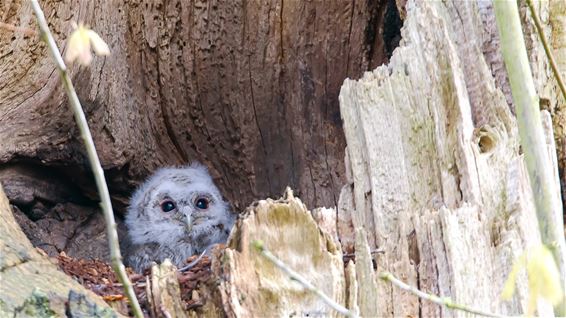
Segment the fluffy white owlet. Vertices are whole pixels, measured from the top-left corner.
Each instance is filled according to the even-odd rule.
[[[186,258],[192,255],[202,253],[214,244],[225,242],[235,221],[235,214],[231,213],[228,205],[223,199],[219,191],[205,167],[196,163],[180,168],[163,168],[157,171],[144,183],[138,188],[131,199],[125,220],[131,245],[126,252],[126,263],[139,273],[153,262],[161,262],[168,257],[176,266],[181,266]]]

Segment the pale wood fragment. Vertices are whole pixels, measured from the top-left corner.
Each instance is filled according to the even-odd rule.
[[[302,202],[288,190],[283,199],[277,200],[261,200],[247,210],[246,215],[239,220],[231,235],[223,260],[223,270],[222,277],[226,280],[220,282],[220,288],[226,312],[237,317],[309,315],[337,316],[337,314],[315,295],[307,291],[299,284],[293,281],[249,245],[254,241],[259,239],[274,255],[336,302],[343,305],[346,301],[346,284],[344,274],[344,266],[340,247],[329,234],[320,229]]]
[[[353,184],[346,184],[342,189],[339,198],[337,209],[337,224],[336,224],[338,236],[344,253],[350,254],[354,252],[355,238],[355,231],[352,219],[352,214],[356,213],[353,209],[354,205],[353,200]]]
[[[347,298],[346,307],[350,310],[356,315],[360,315],[360,312],[358,304],[358,284],[356,278],[356,272],[355,265],[353,261],[349,261],[345,268],[345,276],[346,282]]]
[[[181,293],[177,276],[177,269],[168,258],[162,264],[158,265],[156,264],[151,267],[151,286],[148,290],[148,296],[147,298],[151,309],[155,317],[177,317],[182,318],[187,317],[183,303],[181,299]]]
[[[390,286],[377,284],[377,277],[375,273],[371,256],[365,232],[361,227],[356,230],[356,254],[355,271],[358,288],[357,295],[357,305],[359,308],[359,312],[362,317],[375,316],[387,316],[391,311],[390,305],[388,306],[381,303],[377,300],[392,292]]]

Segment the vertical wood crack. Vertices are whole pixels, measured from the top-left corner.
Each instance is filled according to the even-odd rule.
[[[251,99],[254,116],[254,120],[256,124],[260,138],[263,152],[264,156],[264,164],[267,160],[265,159],[268,157],[265,143],[264,136],[259,123],[256,107],[253,87],[253,83],[251,71],[251,59],[248,54],[248,79],[249,79]],[[268,181],[269,190],[272,191],[271,180],[269,173],[266,173],[267,183]]]

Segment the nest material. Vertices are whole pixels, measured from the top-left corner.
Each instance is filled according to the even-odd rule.
[[[103,261],[96,259],[87,260],[85,259],[76,259],[68,256],[62,251],[54,260],[62,271],[72,277],[82,285],[100,296],[115,309],[125,315],[129,314],[127,302],[122,286],[118,281],[110,265]],[[201,284],[206,282],[211,276],[211,259],[207,256],[203,256],[194,266],[183,272],[179,272],[174,269],[180,290],[180,298],[182,302],[183,311],[194,310],[204,305],[205,298],[199,297],[198,289]],[[155,293],[160,291],[153,291],[154,297],[147,297],[148,291],[148,282],[152,286],[158,286],[151,280],[156,277],[154,273],[152,276],[152,269],[148,269],[141,274],[133,272],[130,268],[127,268],[127,272],[132,283],[137,296],[145,313],[149,316],[161,316],[160,312],[156,314],[154,308],[159,308],[159,305],[151,304],[156,300]],[[190,263],[196,260],[198,256],[193,256],[186,260]],[[163,266],[157,267],[162,271]]]

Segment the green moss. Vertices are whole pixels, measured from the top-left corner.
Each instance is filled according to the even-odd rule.
[[[36,317],[40,318],[47,317],[56,317],[56,313],[51,309],[50,305],[50,301],[47,295],[40,290],[36,288],[31,294],[24,302],[22,306],[16,308],[15,313],[15,317]]]
[[[10,311],[9,308],[5,302],[1,299],[0,300],[0,317],[9,316],[13,316],[13,312]]]

